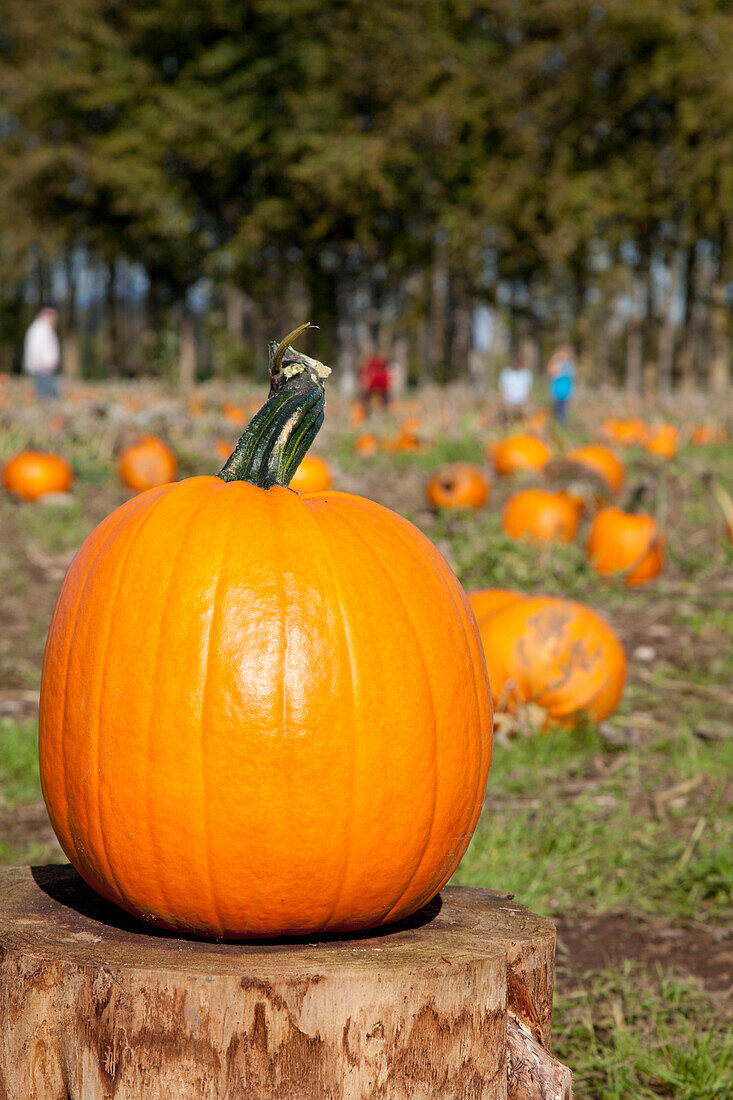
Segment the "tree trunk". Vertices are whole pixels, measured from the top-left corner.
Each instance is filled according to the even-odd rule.
[[[651,241],[648,236],[642,239],[642,262],[641,266],[643,282],[643,316],[641,326],[642,351],[641,388],[646,393],[653,393],[657,388],[657,325],[655,313],[654,288]]]
[[[441,237],[435,244],[434,262],[431,281],[430,310],[430,331],[428,368],[431,379],[444,380],[447,353],[447,336],[449,316],[450,281],[446,250],[446,243]]]
[[[181,312],[178,359],[177,368],[177,385],[179,390],[185,392],[193,388],[196,382],[197,352],[194,319],[184,300],[181,306]]]
[[[697,242],[693,241],[687,252],[683,280],[683,312],[681,340],[676,362],[676,372],[681,388],[685,390],[691,389],[694,384],[696,329],[697,325],[697,277],[698,271]]]
[[[626,362],[626,387],[629,392],[637,395],[641,393],[642,377],[642,366],[643,346],[641,329],[637,322],[631,321],[627,333]]]
[[[727,288],[730,282],[730,273],[728,261],[728,223],[724,219],[721,224],[718,243],[719,251],[718,267],[711,289],[710,319],[712,334],[712,351],[708,377],[709,391],[713,394],[719,395],[727,391],[730,379],[730,319],[731,309],[727,299]]]
[[[65,266],[66,276],[66,292],[63,317],[62,366],[62,374],[69,378],[76,378],[81,374],[80,348],[76,312],[76,297],[77,285],[73,262],[73,257],[70,253],[66,258]]]
[[[555,938],[554,926],[496,891],[447,888],[415,916],[390,928],[339,939],[332,937],[244,944],[210,942],[163,935],[104,902],[67,866],[0,870],[0,1018],[0,1095],[18,1100],[152,1100],[241,1100],[566,1100],[569,1096],[569,1072],[549,1054]]]
[[[106,297],[107,329],[107,347],[108,375],[114,377],[119,376],[121,368],[120,339],[117,295],[116,290],[116,279],[115,262],[110,260],[107,270]]]

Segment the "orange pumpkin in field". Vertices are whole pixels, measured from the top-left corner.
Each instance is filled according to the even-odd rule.
[[[159,927],[219,937],[243,938],[358,930],[398,920],[422,908],[450,877],[469,842],[480,812],[491,753],[491,700],[475,617],[461,586],[436,548],[411,523],[366,498],[342,492],[298,495],[285,487],[323,420],[323,365],[286,347],[293,334],[270,354],[273,395],[254,418],[219,476],[199,476],[153,489],[116,509],[84,541],[64,582],[49,633],[43,666],[39,734],[42,787],[51,820],[65,853],[86,881],[106,899]]]
[[[691,444],[698,446],[727,442],[727,434],[724,428],[716,428],[708,424],[699,424],[693,430],[690,439]]]
[[[247,420],[247,416],[244,409],[240,406],[229,401],[225,401],[222,406],[222,417],[229,423],[235,426],[243,426]]]
[[[440,468],[429,481],[427,487],[427,499],[435,507],[451,510],[483,507],[489,495],[489,484],[479,468],[469,463],[450,463]]]
[[[353,402],[350,407],[349,418],[349,424],[353,426],[358,426],[365,422],[367,416],[367,412],[364,406],[361,402]]]
[[[482,619],[497,612],[517,600],[525,598],[522,593],[504,589],[494,588],[475,590],[468,593],[468,597],[479,625]]]
[[[372,457],[377,453],[379,446],[377,438],[373,433],[367,433],[358,437],[354,444],[354,451],[363,457]]]
[[[624,464],[610,448],[600,444],[589,444],[572,450],[565,455],[566,460],[586,468],[603,479],[607,484],[610,490],[615,493],[619,492],[623,485],[625,474]]]
[[[608,441],[625,446],[643,446],[647,441],[649,434],[649,430],[646,424],[639,418],[633,417],[625,420],[609,418],[602,423],[602,433]]]
[[[512,538],[545,541],[559,541],[570,542],[576,533],[581,509],[578,500],[565,493],[539,489],[527,489],[514,494],[506,503],[502,516],[502,529]]]
[[[327,491],[331,485],[331,475],[330,468],[324,460],[317,456],[306,455],[295,472],[290,482],[290,487],[297,491],[306,493]]]
[[[6,490],[26,501],[31,501],[52,493],[63,493],[69,490],[74,480],[73,470],[66,460],[54,454],[29,450],[21,452],[9,460],[3,468],[2,480]]]
[[[214,446],[214,453],[224,464],[234,450],[234,445],[224,439],[218,439]]]
[[[118,461],[118,473],[124,484],[138,493],[160,485],[174,481],[176,476],[177,466],[175,455],[163,440],[156,436],[148,435],[129,445],[121,451]]]
[[[624,574],[626,584],[632,586],[645,583],[658,575],[663,566],[664,537],[653,516],[645,513],[630,513],[614,507],[606,507],[597,512],[590,529],[587,547],[588,556],[593,566],[600,575]]]
[[[396,437],[386,441],[384,445],[386,450],[393,452],[407,452],[416,451],[421,449],[421,443],[418,433],[420,426],[419,420],[415,417],[409,417],[404,420]]]
[[[517,434],[489,446],[487,453],[493,462],[497,475],[509,475],[519,471],[525,471],[542,469],[551,458],[551,452],[545,443],[533,435],[525,434]]]
[[[653,429],[646,440],[645,447],[648,452],[657,456],[670,459],[676,456],[678,447],[679,429],[673,425],[665,424]]]
[[[492,694],[497,705],[510,711],[519,705],[533,703],[545,710],[549,721],[564,721],[584,711],[599,721],[616,709],[625,683],[626,662],[623,646],[611,627],[590,608],[579,602],[551,596],[523,597],[519,598],[481,620],[479,626]]]

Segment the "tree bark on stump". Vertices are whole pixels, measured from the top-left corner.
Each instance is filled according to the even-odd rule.
[[[549,1052],[555,937],[554,926],[496,891],[449,888],[411,919],[372,933],[238,944],[168,937],[101,900],[68,866],[0,870],[0,1100],[316,1100],[569,1100],[569,1072]]]

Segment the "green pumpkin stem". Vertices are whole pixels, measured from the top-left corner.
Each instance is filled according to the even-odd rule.
[[[224,481],[242,480],[264,489],[278,485],[287,486],[323,423],[325,402],[324,378],[330,373],[330,369],[314,359],[291,348],[290,343],[311,325],[307,323],[295,329],[279,343],[274,341],[269,344],[270,393],[267,401],[251,420],[232,453],[218,475]]]

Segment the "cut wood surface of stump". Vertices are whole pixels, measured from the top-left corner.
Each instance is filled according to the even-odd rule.
[[[420,912],[398,925],[344,938],[333,936],[251,943],[229,943],[167,936],[129,917],[94,894],[68,865],[0,870],[0,1100],[360,1100],[565,1100],[571,1096],[569,1071],[549,1053],[555,946],[555,926],[496,891],[449,887]]]

